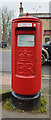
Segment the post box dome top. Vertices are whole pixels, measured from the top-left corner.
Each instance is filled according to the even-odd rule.
[[[12,22],[25,21],[33,21],[38,22],[42,22],[39,18],[27,16],[23,17],[19,17],[15,19],[12,20]]]

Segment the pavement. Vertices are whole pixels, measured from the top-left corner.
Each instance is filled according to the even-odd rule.
[[[51,96],[51,89],[50,90],[49,92],[49,77],[47,76],[42,76],[41,85],[41,93],[44,95],[47,102],[47,104],[46,108],[48,112],[47,114],[43,113],[45,114],[38,113],[34,112],[36,113],[29,112],[31,111],[26,112],[23,110],[22,112],[18,111],[11,111],[11,112],[7,110],[3,109],[2,108],[2,102],[0,102],[0,112],[1,110],[0,115],[0,119],[1,117],[4,118],[49,118],[49,113],[51,115],[49,111],[49,106],[50,102],[49,104],[49,99]],[[5,93],[9,90],[11,90],[11,74],[7,75],[9,74],[6,74],[0,73],[0,94],[2,94],[2,92]],[[51,112],[51,107],[50,110]],[[51,87],[50,85],[50,89]],[[51,106],[51,105],[50,104],[50,106]],[[50,97],[49,97],[49,96],[50,96]]]

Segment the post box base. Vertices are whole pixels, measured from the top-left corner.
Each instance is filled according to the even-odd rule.
[[[36,93],[38,94],[32,95],[26,95],[28,96],[23,95],[19,95],[13,91],[12,92],[12,102],[15,106],[16,107],[19,109],[27,111],[27,110],[31,110],[36,109],[39,107],[40,102],[40,98],[41,92]]]
[[[15,93],[17,92],[12,91],[12,95],[16,98],[20,100],[26,100],[24,101],[29,100],[37,99],[41,96],[41,92],[40,91],[33,95],[22,95]]]

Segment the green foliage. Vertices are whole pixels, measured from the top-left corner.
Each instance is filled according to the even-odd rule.
[[[47,103],[45,99],[44,100],[44,96],[41,96],[40,100],[41,104],[39,110],[40,113],[47,113],[46,106]]]
[[[4,103],[4,108],[9,110],[13,110],[17,108],[12,104],[12,99],[10,97],[8,100],[7,98],[5,102]]]
[[[45,103],[46,105],[46,100],[45,102],[44,96],[40,96],[42,97],[40,99],[42,104],[44,104]]]

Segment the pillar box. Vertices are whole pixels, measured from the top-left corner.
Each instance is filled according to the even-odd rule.
[[[12,69],[11,67],[12,75],[12,95],[15,97],[23,99],[30,99],[30,98],[32,99],[40,96],[41,84],[41,64],[42,48],[42,21],[40,19],[33,17],[25,16],[27,17],[20,17],[16,19],[12,20],[11,36],[11,63]]]

